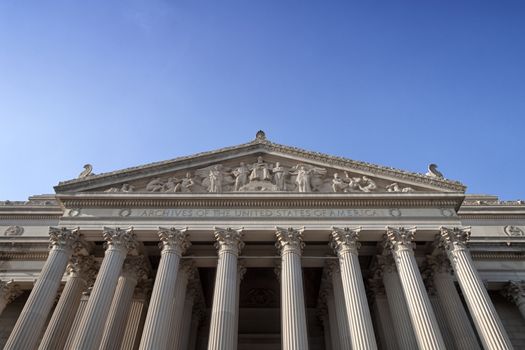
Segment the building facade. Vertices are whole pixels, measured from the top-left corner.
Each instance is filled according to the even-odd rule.
[[[249,350],[444,349],[525,349],[525,201],[502,202],[497,197],[466,195],[463,184],[446,179],[432,164],[427,174],[418,174],[280,145],[269,141],[261,131],[253,141],[232,147],[103,174],[94,174],[88,164],[78,178],[57,184],[54,195],[33,196],[24,202],[0,202],[0,345],[7,349],[128,349]]]

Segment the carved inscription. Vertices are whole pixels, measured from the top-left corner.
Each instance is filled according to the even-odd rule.
[[[204,218],[208,217],[212,218],[336,218],[359,217],[371,217],[390,216],[387,210],[381,209],[141,209],[139,210],[132,210],[132,216],[147,217],[169,217],[192,218]]]

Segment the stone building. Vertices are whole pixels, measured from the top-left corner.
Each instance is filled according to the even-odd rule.
[[[102,174],[93,174],[88,164],[78,178],[58,183],[53,195],[31,196],[27,202],[0,202],[0,344],[7,349],[160,349],[284,350],[401,349],[525,349],[525,203],[521,201],[504,202],[493,196],[466,195],[463,184],[446,179],[432,164],[427,174],[418,174],[276,144],[267,140],[261,131],[253,141],[241,145]]]

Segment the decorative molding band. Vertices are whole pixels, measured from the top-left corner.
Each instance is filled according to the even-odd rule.
[[[0,261],[20,260],[29,261],[44,261],[46,260],[48,256],[48,252],[47,251],[45,252],[0,252]]]
[[[388,208],[392,207],[413,208],[419,207],[434,208],[448,208],[452,207],[456,208],[460,205],[461,197],[445,198],[399,198],[395,199],[381,198],[326,198],[322,199],[318,198],[289,199],[285,198],[240,198],[221,196],[221,198],[184,198],[178,199],[171,196],[167,198],[124,198],[120,197],[112,198],[85,198],[61,196],[61,199],[66,208],[74,208],[121,207],[125,208],[136,207],[150,208],[153,207],[167,207],[174,208],[178,207],[189,208],[242,208],[251,207],[274,208],[287,208],[291,207],[300,208],[311,208],[315,207],[332,208],[358,208],[371,207]]]
[[[525,260],[525,252],[516,252],[484,251],[472,252],[471,250],[471,255],[474,260]]]

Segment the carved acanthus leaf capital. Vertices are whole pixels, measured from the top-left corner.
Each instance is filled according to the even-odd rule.
[[[438,273],[452,274],[452,267],[448,258],[445,254],[441,253],[442,254],[435,254],[427,256],[427,265],[431,274]]]
[[[125,260],[122,271],[123,275],[126,275],[137,280],[137,282],[142,282],[147,281],[149,276],[150,270],[149,262],[146,257],[141,255],[136,257],[129,257]]]
[[[22,294],[23,291],[20,288],[13,280],[5,281],[4,280],[0,280],[0,301],[6,305],[12,302],[13,301]]]
[[[466,249],[471,233],[471,227],[457,227],[449,228],[441,226],[440,229],[440,234],[441,238],[440,241],[440,247],[444,248],[447,252],[462,249]]]
[[[98,264],[93,256],[72,256],[70,262],[67,267],[66,271],[69,276],[74,277],[80,277],[86,281],[87,285],[91,285],[94,281],[97,273]]]
[[[522,281],[511,281],[501,290],[501,294],[510,301],[517,305],[525,303],[525,283]]]
[[[394,257],[390,254],[383,254],[381,255],[377,255],[376,258],[376,263],[374,273],[374,278],[382,278],[383,274],[386,273],[395,273],[397,270]]]
[[[49,230],[50,249],[72,250],[76,252],[82,253],[85,247],[83,243],[80,239],[80,233],[78,228],[71,229],[64,227],[50,227]]]
[[[290,249],[300,254],[305,245],[303,241],[303,235],[304,227],[300,229],[295,229],[291,227],[287,228],[275,227],[277,240],[276,245],[277,249],[282,253],[287,249]]]
[[[357,228],[351,229],[347,227],[342,228],[332,227],[332,231],[330,245],[339,255],[349,252],[355,254],[357,254],[358,249],[360,248],[359,237],[359,233],[362,228]]]
[[[215,246],[219,251],[219,253],[228,251],[238,255],[244,246],[244,242],[242,241],[243,233],[243,228],[238,229],[228,228],[225,229],[217,227],[214,227],[215,231],[214,234],[216,241]]]
[[[105,247],[107,250],[112,249],[118,250],[122,250],[129,254],[134,255],[138,255],[137,249],[139,244],[137,240],[134,232],[132,227],[127,228],[127,229],[104,227],[103,232],[103,237],[106,242]]]
[[[238,274],[238,280],[240,283],[243,279],[245,274],[246,274],[247,270],[245,261],[242,261],[242,260],[238,262],[238,268],[237,266]]]
[[[413,250],[415,245],[413,242],[416,230],[415,226],[411,228],[400,227],[396,228],[387,226],[386,229],[386,235],[384,243],[385,248],[389,249],[393,251],[408,250]]]
[[[174,227],[168,228],[159,227],[158,235],[159,235],[160,242],[159,246],[161,247],[163,251],[175,251],[180,255],[184,254],[187,249],[192,245],[188,238],[187,227],[179,229]]]

